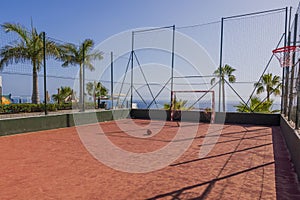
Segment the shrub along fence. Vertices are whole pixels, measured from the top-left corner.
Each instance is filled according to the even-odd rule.
[[[43,104],[35,104],[25,103],[23,104],[14,104],[4,105],[0,105],[0,114],[8,114],[23,113],[40,112],[44,112],[45,110],[45,105]],[[47,111],[55,111],[64,110],[79,109],[79,105],[74,104],[70,103],[65,103],[59,104],[55,103],[53,104],[47,104]],[[94,109],[95,107],[93,103],[86,103],[85,106],[86,109]]]

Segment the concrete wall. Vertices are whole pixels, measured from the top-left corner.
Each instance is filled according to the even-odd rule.
[[[271,114],[249,113],[218,113],[218,111],[215,115],[215,123],[224,123],[245,124],[262,125],[275,126],[279,126],[280,122],[280,114]],[[170,120],[170,112],[166,110],[161,110],[133,109],[130,113],[131,118],[143,119],[166,120]],[[199,122],[210,122],[211,114],[202,112],[192,111],[182,111],[182,116],[181,121]]]
[[[225,123],[240,124],[249,124],[258,125],[275,126],[279,126],[280,124],[280,114],[273,114],[253,113],[226,113],[225,120]],[[216,122],[219,122],[219,118],[220,119],[225,116],[224,115],[225,113],[216,113]]]
[[[170,111],[168,110],[158,110],[138,109],[133,109],[132,111],[131,109],[130,116],[131,118],[142,119],[162,120],[166,120],[169,121],[170,119]],[[195,122],[210,122],[210,113],[198,112],[186,111],[182,111],[177,113],[180,115],[181,115],[181,119],[174,119],[177,120],[181,120]]]
[[[96,112],[74,113],[57,115],[41,116],[0,120],[0,136],[5,135],[21,133],[44,130],[52,129],[75,126],[75,125],[89,124],[98,122],[114,120],[127,118],[130,113],[130,117],[134,118],[143,119],[170,120],[170,115],[169,111],[161,110],[148,110],[134,109],[129,112],[129,110],[112,110]],[[220,120],[225,117],[225,123],[245,124],[266,125],[271,125],[278,126],[280,121],[280,115],[274,114],[265,114],[243,113],[216,113],[216,123],[221,123],[224,121]],[[183,111],[181,114],[182,120],[186,121],[195,122],[210,122],[210,113],[199,112],[191,111]]]
[[[55,115],[41,116],[18,118],[6,119],[0,120],[0,136],[21,133],[36,131],[68,127],[79,125],[94,123],[99,122],[108,121],[127,118],[130,110],[109,110],[107,111],[76,113]],[[75,124],[74,119],[76,122]]]
[[[291,156],[291,159],[294,165],[295,170],[298,176],[299,179],[300,175],[300,137],[298,133],[291,127],[284,117],[281,117],[280,122],[280,126],[288,148]]]

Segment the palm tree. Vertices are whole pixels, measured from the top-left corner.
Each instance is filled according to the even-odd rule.
[[[64,103],[67,98],[71,96],[72,97],[74,93],[72,89],[69,87],[62,87],[58,89],[58,93],[53,95],[52,94],[52,99],[58,103],[58,104],[63,103]]]
[[[271,72],[267,74],[264,74],[260,82],[255,83],[254,86],[257,87],[256,93],[259,94],[260,94],[266,91],[267,95],[267,100],[270,101],[270,95],[272,94],[276,95],[274,96],[280,95],[281,91],[282,84],[279,76],[275,75],[274,77]]]
[[[226,65],[222,67],[215,70],[213,74],[220,78],[222,90],[223,106],[223,111],[225,111],[225,78],[228,78],[228,80],[230,83],[234,83],[236,80],[236,78],[232,73],[237,70],[235,69],[230,66],[226,64]],[[215,83],[216,79],[217,78],[212,78],[211,81],[211,85],[213,85]]]
[[[93,40],[89,39],[87,39],[79,46],[77,46],[73,44],[66,44],[62,46],[63,55],[62,56],[63,64],[61,66],[66,67],[70,65],[79,65],[80,69],[79,74],[79,86],[80,100],[79,100],[82,104],[83,96],[83,66],[87,67],[91,71],[95,69],[91,61],[95,60],[99,60],[103,58],[103,53],[98,51],[92,51],[94,44]]]
[[[181,99],[177,101],[178,100],[174,99],[173,100],[172,106],[174,110],[187,110],[186,106],[187,102],[187,100],[181,100]],[[164,103],[164,109],[166,110],[170,110],[170,104],[166,103],[165,105]]]
[[[93,82],[88,82],[86,86],[87,91],[89,95],[93,97],[93,99],[95,107],[96,107],[96,99],[102,96],[106,96],[108,92],[107,88],[102,85],[101,82],[97,82],[95,81]]]
[[[16,63],[23,63],[27,61],[30,61],[32,65],[32,76],[33,80],[32,99],[31,97],[32,103],[36,104],[40,102],[39,96],[38,85],[38,71],[42,68],[43,54],[43,42],[42,33],[38,33],[36,29],[31,24],[31,30],[29,30],[19,24],[5,23],[1,26],[6,33],[11,32],[18,34],[19,39],[10,44],[5,46],[0,49],[0,69],[11,64]],[[59,49],[57,45],[52,41],[46,38],[46,56],[54,56],[55,58],[59,58]]]
[[[244,112],[251,113],[249,112],[267,113],[275,113],[280,111],[278,110],[272,110],[273,100],[267,100],[263,102],[257,97],[252,97],[250,100],[250,105],[248,106],[247,107],[244,103],[240,102],[239,105],[235,106],[233,106],[237,108],[237,112]]]

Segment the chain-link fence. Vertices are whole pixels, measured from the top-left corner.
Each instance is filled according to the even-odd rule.
[[[0,74],[2,78],[2,105],[6,99],[9,105],[32,103],[34,91],[34,86],[38,88],[40,100],[42,104],[46,99],[48,104],[58,104],[62,102],[72,102],[73,107],[79,110],[100,108],[126,108],[130,107],[162,109],[168,104],[172,103],[171,91],[214,91],[216,111],[237,112],[267,112],[271,113],[281,109],[281,90],[279,93],[268,90],[264,81],[265,75],[282,78],[283,73],[272,53],[273,49],[284,45],[287,19],[288,8],[279,9],[223,18],[219,21],[178,27],[174,25],[160,28],[144,28],[139,30],[129,31],[110,38],[95,47],[88,53],[101,52],[102,58],[80,65],[80,60],[86,59],[88,55],[76,55],[81,59],[74,61],[67,58],[63,61],[52,56],[47,57],[46,70],[42,61],[37,72],[37,82],[34,81],[33,64],[29,59],[12,59],[7,64],[2,66]],[[1,52],[7,45],[14,46],[22,42],[18,34],[0,30],[0,42]],[[70,45],[80,53],[81,44],[76,45],[50,37],[46,35],[46,39],[53,42],[59,46]],[[194,97],[196,102],[190,103],[203,108],[211,101],[210,97],[202,98]],[[288,103],[295,107],[295,94]],[[181,96],[181,100],[191,100],[191,96]],[[299,70],[295,67],[294,71],[289,70],[296,76]],[[291,79],[290,84],[295,88],[296,84],[291,84],[295,79]],[[46,76],[46,90],[44,82]],[[291,31],[291,39],[294,31]]]
[[[290,22],[287,31],[286,35],[286,39],[284,47],[285,50],[279,56],[284,65],[282,65],[283,69],[283,76],[284,78],[282,83],[283,87],[282,86],[283,91],[282,106],[282,114],[286,117],[288,121],[292,122],[297,130],[299,127],[299,113],[300,105],[299,107],[300,102],[299,85],[299,58],[300,60],[299,47],[300,35],[299,28],[300,24],[299,19],[300,9],[298,8],[295,14],[289,13]]]

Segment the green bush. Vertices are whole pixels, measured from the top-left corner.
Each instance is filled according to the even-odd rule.
[[[52,105],[56,105],[57,110],[71,110],[72,108],[72,103],[70,102],[71,103],[67,103],[55,104]]]
[[[42,112],[43,110],[41,104],[30,104],[31,106],[31,112]]]
[[[4,105],[0,105],[0,113],[3,114],[26,113],[35,112],[41,112],[45,111],[45,105],[43,104],[35,104],[25,103],[23,104],[14,104]],[[68,110],[72,109],[72,103],[66,103],[64,104],[47,104],[47,110],[51,112],[51,111],[64,110]]]
[[[23,112],[28,113],[26,112],[31,112],[31,105],[29,104],[23,104],[23,106],[17,106],[15,107],[18,112]]]
[[[57,108],[57,104],[47,104],[47,110],[50,111],[57,111],[58,109]],[[42,111],[45,111],[45,107],[43,103],[42,107]]]
[[[1,105],[1,110],[0,108],[2,114],[3,113],[10,113],[11,108],[10,107],[12,106],[8,105]]]
[[[21,113],[40,112],[44,112],[45,110],[45,105],[43,104],[36,104],[24,103],[22,104],[16,104],[4,105],[0,105],[0,114],[8,114]],[[51,111],[66,110],[70,110],[74,108],[79,110],[80,106],[81,105],[73,103],[75,104],[70,103],[66,103],[56,104],[58,103],[51,104],[47,104],[47,110],[51,112]],[[94,109],[95,107],[94,103],[88,102],[85,103],[85,108],[88,109]]]

